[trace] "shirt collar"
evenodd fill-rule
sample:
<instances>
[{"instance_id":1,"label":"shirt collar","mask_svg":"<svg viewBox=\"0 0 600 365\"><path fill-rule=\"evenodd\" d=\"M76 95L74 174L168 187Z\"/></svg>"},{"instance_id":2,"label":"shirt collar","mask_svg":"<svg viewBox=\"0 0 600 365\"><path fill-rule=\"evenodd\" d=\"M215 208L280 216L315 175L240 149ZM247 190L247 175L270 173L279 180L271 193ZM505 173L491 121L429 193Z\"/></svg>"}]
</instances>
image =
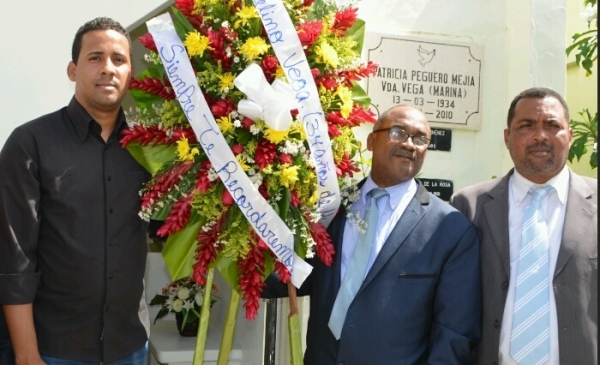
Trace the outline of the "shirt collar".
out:
<instances>
[{"instance_id":1,"label":"shirt collar","mask_svg":"<svg viewBox=\"0 0 600 365\"><path fill-rule=\"evenodd\" d=\"M93 119L90 115L76 99L74 95L67 108L67 112L75 129L78 136L81 141L84 141L92 128L100 128L99 124ZM117 124L114 132L120 133L122 129L127 127L125 115L122 107L121 106L117 119ZM97 129L97 133L100 135L101 129Z\"/></svg>"},{"instance_id":2,"label":"shirt collar","mask_svg":"<svg viewBox=\"0 0 600 365\"><path fill-rule=\"evenodd\" d=\"M533 186L538 186L541 184L536 184L530 181L517 172L515 168L512 178L512 183L513 201L516 205L520 204ZM565 205L568 191L569 175L568 167L565 165L561 171L543 185L549 185L553 187L561 204Z\"/></svg>"},{"instance_id":3,"label":"shirt collar","mask_svg":"<svg viewBox=\"0 0 600 365\"><path fill-rule=\"evenodd\" d=\"M389 195L390 196L389 203L392 210L395 210L404 195L411 190L416 191L416 182L414 178L396 185L384 188ZM359 200L361 206L366 206L366 197L369 192L375 188L379 188L376 183L372 179L370 174L361 188Z\"/></svg>"}]
</instances>

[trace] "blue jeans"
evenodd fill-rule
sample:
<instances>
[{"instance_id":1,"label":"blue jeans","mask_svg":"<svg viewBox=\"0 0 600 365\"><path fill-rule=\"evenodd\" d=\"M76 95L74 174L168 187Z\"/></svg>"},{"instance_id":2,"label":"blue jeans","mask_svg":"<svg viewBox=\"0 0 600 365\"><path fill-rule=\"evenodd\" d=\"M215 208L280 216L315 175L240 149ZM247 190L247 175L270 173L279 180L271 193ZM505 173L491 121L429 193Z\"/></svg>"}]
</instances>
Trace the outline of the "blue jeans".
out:
<instances>
[{"instance_id":1,"label":"blue jeans","mask_svg":"<svg viewBox=\"0 0 600 365\"><path fill-rule=\"evenodd\" d=\"M61 359L45 356L41 356L47 365L97 365L101 364L106 365L148 365L148 344L147 342L143 347L131 354L123 357L112 362L102 363L95 362L75 361Z\"/></svg>"}]
</instances>

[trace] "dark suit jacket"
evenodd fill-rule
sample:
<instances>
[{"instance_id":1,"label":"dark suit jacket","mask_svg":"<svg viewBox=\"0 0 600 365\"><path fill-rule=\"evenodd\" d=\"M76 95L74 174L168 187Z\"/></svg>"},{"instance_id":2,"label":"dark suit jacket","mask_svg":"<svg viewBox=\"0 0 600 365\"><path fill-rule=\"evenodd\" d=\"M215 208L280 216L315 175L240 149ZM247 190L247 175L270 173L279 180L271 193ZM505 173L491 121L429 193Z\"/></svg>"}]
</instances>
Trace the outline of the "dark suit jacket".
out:
<instances>
[{"instance_id":1,"label":"dark suit jacket","mask_svg":"<svg viewBox=\"0 0 600 365\"><path fill-rule=\"evenodd\" d=\"M310 290L310 314L307 331L305 365L330 365L337 364L354 365L472 364L472 348L480 337L481 315L481 292L478 235L476 229L466 218L447 203L432 195L419 185L417 192L388 238L349 308L340 340L336 341L327 325L341 281L340 269L342 242L346 213L342 208L328 228L336 249L334 262L330 268L318 260L313 260L314 270L299 291Z\"/></svg>"},{"instance_id":2,"label":"dark suit jacket","mask_svg":"<svg viewBox=\"0 0 600 365\"><path fill-rule=\"evenodd\" d=\"M598 360L597 335L597 180L582 177L570 172L570 178L563 235L553 280L553 286L557 309L559 337L559 349L560 363L566 365L596 365ZM478 184L461 190L451 198L451 203L473 221L480 231L481 239L481 254L483 286L483 327L482 340L477 348L477 364L491 365L498 363L500 329L506 300L510 269L508 214L508 181L512 171L502 178Z\"/></svg>"}]
</instances>

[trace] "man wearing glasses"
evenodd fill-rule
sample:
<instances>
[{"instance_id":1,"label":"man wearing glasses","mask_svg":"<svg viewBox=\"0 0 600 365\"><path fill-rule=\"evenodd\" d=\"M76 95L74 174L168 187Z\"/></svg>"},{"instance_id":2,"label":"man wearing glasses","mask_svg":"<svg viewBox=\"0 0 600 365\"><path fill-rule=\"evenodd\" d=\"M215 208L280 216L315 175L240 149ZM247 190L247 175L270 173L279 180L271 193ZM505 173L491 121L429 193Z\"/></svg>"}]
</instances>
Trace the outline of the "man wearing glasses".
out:
<instances>
[{"instance_id":1,"label":"man wearing glasses","mask_svg":"<svg viewBox=\"0 0 600 365\"><path fill-rule=\"evenodd\" d=\"M472 349L480 338L481 314L481 293L478 232L475 227L459 212L427 191L415 177L421 169L430 139L431 131L424 114L411 106L401 105L391 108L380 116L367 140L367 147L373 154L371 175L358 185L358 199L351 205L349 213L342 207L327 229L337 250L333 264L327 267L319 260L313 260L314 269L299 292L310 295L310 314L307 331L307 345L304 362L311 365L356 364L473 364Z\"/></svg>"}]
</instances>

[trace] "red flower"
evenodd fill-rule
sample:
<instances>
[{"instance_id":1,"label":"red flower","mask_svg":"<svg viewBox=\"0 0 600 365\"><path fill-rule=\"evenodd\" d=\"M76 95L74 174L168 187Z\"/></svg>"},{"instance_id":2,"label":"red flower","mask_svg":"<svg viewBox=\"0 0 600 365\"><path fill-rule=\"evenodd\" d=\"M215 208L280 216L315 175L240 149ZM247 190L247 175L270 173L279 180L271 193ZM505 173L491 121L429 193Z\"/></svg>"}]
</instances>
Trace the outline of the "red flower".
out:
<instances>
[{"instance_id":1,"label":"red flower","mask_svg":"<svg viewBox=\"0 0 600 365\"><path fill-rule=\"evenodd\" d=\"M200 28L202 21L202 16L198 14L192 14L194 7L195 0L175 0L175 6L180 10L182 14L186 16L186 17L195 28Z\"/></svg>"},{"instance_id":2,"label":"red flower","mask_svg":"<svg viewBox=\"0 0 600 365\"><path fill-rule=\"evenodd\" d=\"M235 111L235 104L229 99L222 99L217 101L211 106L211 110L216 120L217 119L226 116L228 116L234 109Z\"/></svg>"},{"instance_id":3,"label":"red flower","mask_svg":"<svg viewBox=\"0 0 600 365\"><path fill-rule=\"evenodd\" d=\"M337 88L339 84L334 77L330 76L324 76L322 77L317 79L316 81L319 86L322 86L329 90L333 90Z\"/></svg>"},{"instance_id":4,"label":"red flower","mask_svg":"<svg viewBox=\"0 0 600 365\"><path fill-rule=\"evenodd\" d=\"M222 195L222 199L223 203L225 206L229 206L233 204L234 202L234 200L230 193L227 189L224 189Z\"/></svg>"},{"instance_id":5,"label":"red flower","mask_svg":"<svg viewBox=\"0 0 600 365\"><path fill-rule=\"evenodd\" d=\"M201 193L205 193L209 189L212 187L212 182L208 178L208 172L212 166L211 160L206 160L201 163L201 166L197 173L197 178L196 187Z\"/></svg>"},{"instance_id":6,"label":"red flower","mask_svg":"<svg viewBox=\"0 0 600 365\"><path fill-rule=\"evenodd\" d=\"M279 155L279 160L281 164L291 164L293 161L293 159L291 155L285 153L281 153L283 154Z\"/></svg>"},{"instance_id":7,"label":"red flower","mask_svg":"<svg viewBox=\"0 0 600 365\"><path fill-rule=\"evenodd\" d=\"M276 145L272 143L265 139L261 139L259 142L255 152L254 161L259 165L259 169L262 171L264 168L273 163L273 162L277 156L276 151Z\"/></svg>"},{"instance_id":8,"label":"red flower","mask_svg":"<svg viewBox=\"0 0 600 365\"><path fill-rule=\"evenodd\" d=\"M275 77L278 65L278 61L276 57L273 55L267 55L262 59L261 63L261 67L266 77L269 82L272 82Z\"/></svg>"},{"instance_id":9,"label":"red flower","mask_svg":"<svg viewBox=\"0 0 600 365\"><path fill-rule=\"evenodd\" d=\"M233 59L227 56L227 54L225 50L226 46L223 38L220 33L212 30L208 30L207 36L210 42L209 51L214 59L221 62L222 67L224 71L229 71L233 62Z\"/></svg>"},{"instance_id":10,"label":"red flower","mask_svg":"<svg viewBox=\"0 0 600 365\"><path fill-rule=\"evenodd\" d=\"M334 138L342 135L342 133L335 124L328 123L328 133L331 138Z\"/></svg>"},{"instance_id":11,"label":"red flower","mask_svg":"<svg viewBox=\"0 0 600 365\"><path fill-rule=\"evenodd\" d=\"M353 177L353 172L360 172L360 168L356 167L353 160L351 160L348 153L345 153L342 157L341 161L338 162L336 166L336 173L338 177L340 177L346 175Z\"/></svg>"},{"instance_id":12,"label":"red flower","mask_svg":"<svg viewBox=\"0 0 600 365\"><path fill-rule=\"evenodd\" d=\"M266 182L264 180L261 185L259 187L259 192L264 199L268 200L270 196L268 190L268 186Z\"/></svg>"},{"instance_id":13,"label":"red flower","mask_svg":"<svg viewBox=\"0 0 600 365\"><path fill-rule=\"evenodd\" d=\"M285 265L281 262L277 260L276 259L274 267L274 271L277 275L279 279L282 283L287 284L291 279L291 275L289 271Z\"/></svg>"},{"instance_id":14,"label":"red flower","mask_svg":"<svg viewBox=\"0 0 600 365\"><path fill-rule=\"evenodd\" d=\"M237 144L233 145L231 149L232 149L233 154L237 156L238 155L244 151L244 146L240 144Z\"/></svg>"},{"instance_id":15,"label":"red flower","mask_svg":"<svg viewBox=\"0 0 600 365\"><path fill-rule=\"evenodd\" d=\"M247 130L251 129L250 128L254 123L255 122L251 119L247 117L244 117L241 122L243 128Z\"/></svg>"},{"instance_id":16,"label":"red flower","mask_svg":"<svg viewBox=\"0 0 600 365\"><path fill-rule=\"evenodd\" d=\"M221 245L217 240L218 236L221 231L223 223L227 218L228 215L226 211L219 219L208 231L200 230L197 239L198 244L194 258L196 262L193 266L193 278L199 285L206 285L206 273L209 266L216 258L219 250L221 249Z\"/></svg>"},{"instance_id":17,"label":"red flower","mask_svg":"<svg viewBox=\"0 0 600 365\"><path fill-rule=\"evenodd\" d=\"M150 33L146 33L145 35L139 37L138 40L146 49L156 52L158 52L156 45L151 34Z\"/></svg>"},{"instance_id":18,"label":"red flower","mask_svg":"<svg viewBox=\"0 0 600 365\"><path fill-rule=\"evenodd\" d=\"M191 216L191 206L190 201L193 195L189 194L188 196L184 196L174 203L168 215L163 224L157 231L157 236L161 237L165 237L173 234L177 232L187 225Z\"/></svg>"},{"instance_id":19,"label":"red flower","mask_svg":"<svg viewBox=\"0 0 600 365\"><path fill-rule=\"evenodd\" d=\"M339 36L343 36L347 29L352 27L356 21L357 17L357 8L347 8L343 10L336 12L335 19L333 27L334 32Z\"/></svg>"},{"instance_id":20,"label":"red flower","mask_svg":"<svg viewBox=\"0 0 600 365\"><path fill-rule=\"evenodd\" d=\"M291 204L292 206L297 208L299 206L301 202L297 195L297 194L296 190L292 190L291 193Z\"/></svg>"},{"instance_id":21,"label":"red flower","mask_svg":"<svg viewBox=\"0 0 600 365\"><path fill-rule=\"evenodd\" d=\"M269 250L263 243L258 242L255 244L250 244L251 248L246 257L238 261L238 268L240 275L238 282L242 296L245 301L243 305L246 311L246 317L249 321L255 319L258 311L260 295L265 284L262 278L265 268L264 249Z\"/></svg>"},{"instance_id":22,"label":"red flower","mask_svg":"<svg viewBox=\"0 0 600 365\"><path fill-rule=\"evenodd\" d=\"M321 33L323 28L322 21L318 20L308 21L303 24L298 25L297 29L297 33L302 45L308 47L312 46L314 44Z\"/></svg>"},{"instance_id":23,"label":"red flower","mask_svg":"<svg viewBox=\"0 0 600 365\"><path fill-rule=\"evenodd\" d=\"M146 92L160 97L167 100L174 100L176 96L168 79L166 75L165 75L162 82L155 77L151 77L145 76L140 80L136 78L131 78L129 86L130 89L138 89Z\"/></svg>"},{"instance_id":24,"label":"red flower","mask_svg":"<svg viewBox=\"0 0 600 365\"><path fill-rule=\"evenodd\" d=\"M317 255L322 262L327 266L331 266L333 260L333 256L335 253L335 249L333 245L330 237L327 231L324 226L317 222L312 222L310 219L306 218L309 225L310 232L313 239L316 243L315 250Z\"/></svg>"}]
</instances>

